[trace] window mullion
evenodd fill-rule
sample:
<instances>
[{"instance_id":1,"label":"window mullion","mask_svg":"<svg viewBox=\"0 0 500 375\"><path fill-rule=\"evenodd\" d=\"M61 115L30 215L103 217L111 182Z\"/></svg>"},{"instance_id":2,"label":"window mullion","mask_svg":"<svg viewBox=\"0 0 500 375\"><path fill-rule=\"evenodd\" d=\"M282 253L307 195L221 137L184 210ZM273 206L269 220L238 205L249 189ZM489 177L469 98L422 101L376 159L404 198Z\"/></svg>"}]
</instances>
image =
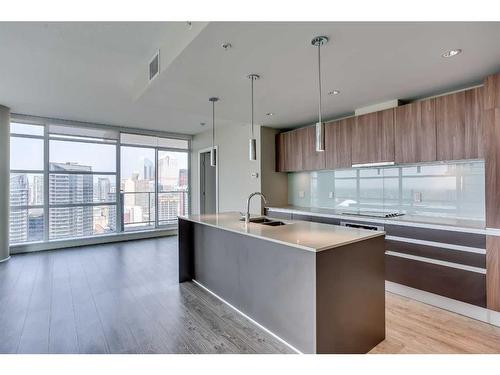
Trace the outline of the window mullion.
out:
<instances>
[{"instance_id":1,"label":"window mullion","mask_svg":"<svg viewBox=\"0 0 500 375\"><path fill-rule=\"evenodd\" d=\"M44 220L44 234L43 239L45 242L49 241L49 179L49 137L48 126L44 125L44 160L44 166L43 179L44 183L43 198L43 204L44 208L43 212Z\"/></svg>"}]
</instances>

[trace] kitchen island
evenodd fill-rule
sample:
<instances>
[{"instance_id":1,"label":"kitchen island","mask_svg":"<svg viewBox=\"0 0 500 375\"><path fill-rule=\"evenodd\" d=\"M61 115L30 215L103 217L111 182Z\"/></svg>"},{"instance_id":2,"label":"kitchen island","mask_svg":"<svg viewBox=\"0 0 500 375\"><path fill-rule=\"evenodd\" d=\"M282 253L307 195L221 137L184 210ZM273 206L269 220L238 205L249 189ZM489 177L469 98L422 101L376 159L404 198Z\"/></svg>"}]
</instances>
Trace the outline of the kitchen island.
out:
<instances>
[{"instance_id":1,"label":"kitchen island","mask_svg":"<svg viewBox=\"0 0 500 375\"><path fill-rule=\"evenodd\" d=\"M287 221L280 225L267 225L259 223L240 221L240 214L231 212L212 215L191 215L179 217L179 282L193 280L283 340L299 352L308 353L366 353L385 338L384 249L384 232L378 232L303 221Z\"/></svg>"}]
</instances>

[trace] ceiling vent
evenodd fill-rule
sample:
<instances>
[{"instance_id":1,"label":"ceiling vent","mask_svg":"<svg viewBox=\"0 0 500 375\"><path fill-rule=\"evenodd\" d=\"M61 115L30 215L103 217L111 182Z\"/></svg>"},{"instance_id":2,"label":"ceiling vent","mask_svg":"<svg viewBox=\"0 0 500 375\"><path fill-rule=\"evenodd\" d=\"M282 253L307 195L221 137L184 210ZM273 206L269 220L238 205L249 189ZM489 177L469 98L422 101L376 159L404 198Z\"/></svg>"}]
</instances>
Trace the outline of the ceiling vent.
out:
<instances>
[{"instance_id":1,"label":"ceiling vent","mask_svg":"<svg viewBox=\"0 0 500 375\"><path fill-rule=\"evenodd\" d=\"M155 55L154 55L150 61L149 66L149 82L150 82L156 78L159 74L160 68L160 52L159 49Z\"/></svg>"}]
</instances>

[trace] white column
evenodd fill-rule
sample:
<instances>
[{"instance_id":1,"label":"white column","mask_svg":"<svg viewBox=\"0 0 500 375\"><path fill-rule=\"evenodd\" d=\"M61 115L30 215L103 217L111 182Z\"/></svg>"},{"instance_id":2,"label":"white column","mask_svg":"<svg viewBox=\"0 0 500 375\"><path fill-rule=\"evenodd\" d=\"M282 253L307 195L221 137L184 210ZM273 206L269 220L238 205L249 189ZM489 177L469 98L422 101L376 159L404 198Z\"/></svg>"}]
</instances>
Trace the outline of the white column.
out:
<instances>
[{"instance_id":1,"label":"white column","mask_svg":"<svg viewBox=\"0 0 500 375\"><path fill-rule=\"evenodd\" d=\"M10 108L0 105L0 263L8 259L10 255L9 248L9 208L10 164Z\"/></svg>"}]
</instances>

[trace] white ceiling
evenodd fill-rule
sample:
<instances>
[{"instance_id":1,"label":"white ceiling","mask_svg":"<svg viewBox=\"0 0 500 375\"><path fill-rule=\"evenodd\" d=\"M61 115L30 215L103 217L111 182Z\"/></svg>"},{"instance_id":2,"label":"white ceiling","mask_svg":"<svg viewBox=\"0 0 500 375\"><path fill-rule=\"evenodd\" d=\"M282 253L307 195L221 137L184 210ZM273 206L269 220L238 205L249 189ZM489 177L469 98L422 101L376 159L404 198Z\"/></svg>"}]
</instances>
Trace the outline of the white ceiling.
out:
<instances>
[{"instance_id":1,"label":"white ceiling","mask_svg":"<svg viewBox=\"0 0 500 375\"><path fill-rule=\"evenodd\" d=\"M317 51L309 42L315 35L328 35L331 40L322 50L323 87L325 93L336 88L342 92L336 96L324 95L323 108L325 119L343 116L358 108L392 99L412 99L479 83L485 75L500 71L500 23L366 23L317 23L305 22L283 23L216 22L188 27L186 23L109 22L105 23L0 23L0 104L11 107L12 112L67 119L192 134L205 130L199 122L211 122L210 95L222 98L217 105L217 122L233 126L249 124L250 116L250 82L245 76L250 73L261 74L261 79L255 83L256 123L277 127L292 127L314 122L317 118ZM149 86L138 84L147 73L148 60L160 47L163 65L160 76ZM441 58L443 51L460 47L464 52L452 59ZM234 47L227 51L221 48L221 42L230 42ZM264 115L268 112L276 113L271 117Z\"/></svg>"}]
</instances>

